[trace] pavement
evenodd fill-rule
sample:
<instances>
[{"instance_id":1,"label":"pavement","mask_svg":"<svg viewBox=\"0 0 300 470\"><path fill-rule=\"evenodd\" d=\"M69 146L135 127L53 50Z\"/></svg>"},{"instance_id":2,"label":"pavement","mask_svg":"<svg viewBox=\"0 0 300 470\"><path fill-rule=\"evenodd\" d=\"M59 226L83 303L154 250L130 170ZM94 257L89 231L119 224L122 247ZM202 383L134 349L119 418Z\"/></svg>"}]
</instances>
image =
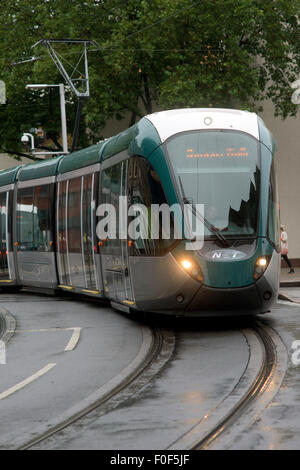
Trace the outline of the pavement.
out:
<instances>
[{"instance_id":1,"label":"pavement","mask_svg":"<svg viewBox=\"0 0 300 470\"><path fill-rule=\"evenodd\" d=\"M280 281L280 287L300 287L300 267L296 268L294 268L295 273L289 273L289 268L281 268Z\"/></svg>"}]
</instances>

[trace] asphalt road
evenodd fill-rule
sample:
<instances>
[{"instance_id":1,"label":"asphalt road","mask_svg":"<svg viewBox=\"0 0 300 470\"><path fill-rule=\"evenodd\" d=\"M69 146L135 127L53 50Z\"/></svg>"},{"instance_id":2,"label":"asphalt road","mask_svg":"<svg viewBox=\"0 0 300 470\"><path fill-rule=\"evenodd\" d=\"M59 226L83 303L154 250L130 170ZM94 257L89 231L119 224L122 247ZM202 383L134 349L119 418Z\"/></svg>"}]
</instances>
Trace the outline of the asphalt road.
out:
<instances>
[{"instance_id":1,"label":"asphalt road","mask_svg":"<svg viewBox=\"0 0 300 470\"><path fill-rule=\"evenodd\" d=\"M6 365L0 365L1 382L0 389L0 414L1 418L0 437L0 448L5 449L14 448L22 442L30 439L34 430L73 407L122 371L137 355L142 342L142 331L140 325L131 321L107 308L88 302L63 300L31 295L1 295L0 308L8 309L17 321L16 331L6 347Z\"/></svg>"},{"instance_id":2,"label":"asphalt road","mask_svg":"<svg viewBox=\"0 0 300 470\"><path fill-rule=\"evenodd\" d=\"M122 315L108 308L84 301L74 301L21 294L1 297L0 306L10 311L17 320L16 332L7 346L7 365L0 365L1 380L0 393L0 447L4 449L15 448L23 441L29 440L39 426L44 425L74 406L122 371L136 358L143 340L142 323ZM243 331L249 324L247 319L200 320L166 320L163 325L173 329L176 339L175 353L163 370L151 381L115 409L105 414L94 411L62 431L37 445L35 449L167 449L203 419L232 393L246 370L249 359L249 345ZM293 363L294 342L300 339L300 306L282 302L274 307L272 313L259 318L279 333L288 351L288 368L279 392L267 402L265 408L254 423L245 423L238 436L225 435L212 447L223 449L299 449L300 442L300 365ZM33 377L33 381L14 391L15 386Z\"/></svg>"},{"instance_id":3,"label":"asphalt road","mask_svg":"<svg viewBox=\"0 0 300 470\"><path fill-rule=\"evenodd\" d=\"M288 361L286 373L282 384L279 391L274 399L272 400L254 423L246 427L243 432L232 441L227 442L224 440L218 445L214 449L253 450L300 450L300 305L287 303L283 302L279 302L272 310L272 315L268 314L265 318L264 321L278 332L282 339L286 347L288 355ZM291 296L300 301L299 289L291 288L285 288L284 291L287 295Z\"/></svg>"}]
</instances>

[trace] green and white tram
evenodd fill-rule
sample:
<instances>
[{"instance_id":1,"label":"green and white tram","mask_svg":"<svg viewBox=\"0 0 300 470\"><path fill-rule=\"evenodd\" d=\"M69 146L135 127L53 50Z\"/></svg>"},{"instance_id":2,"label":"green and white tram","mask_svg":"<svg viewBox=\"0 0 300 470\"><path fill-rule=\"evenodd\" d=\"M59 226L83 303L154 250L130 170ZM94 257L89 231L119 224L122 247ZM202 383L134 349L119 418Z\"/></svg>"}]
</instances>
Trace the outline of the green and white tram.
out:
<instances>
[{"instance_id":1,"label":"green and white tram","mask_svg":"<svg viewBox=\"0 0 300 470\"><path fill-rule=\"evenodd\" d=\"M109 300L114 307L126 311L132 310L192 316L201 315L255 314L267 312L277 297L279 282L280 251L279 244L279 210L274 165L275 141L263 122L256 114L238 110L201 108L165 111L146 116L128 130L88 148L70 154L0 172L1 247L0 262L0 286L15 286L48 291L67 291ZM130 207L142 204L151 223L151 207L164 205L184 207L187 203L192 209L198 204L204 205L203 226L203 242L199 249L188 249L186 231L178 238L178 222L175 216L170 216L170 237L161 236L164 230L162 217L158 218L160 236L153 238L151 230L143 237L131 237L129 227L133 219ZM98 208L104 204L112 206L116 217L114 228L116 236L99 236L99 222L103 224L103 213Z\"/></svg>"}]
</instances>

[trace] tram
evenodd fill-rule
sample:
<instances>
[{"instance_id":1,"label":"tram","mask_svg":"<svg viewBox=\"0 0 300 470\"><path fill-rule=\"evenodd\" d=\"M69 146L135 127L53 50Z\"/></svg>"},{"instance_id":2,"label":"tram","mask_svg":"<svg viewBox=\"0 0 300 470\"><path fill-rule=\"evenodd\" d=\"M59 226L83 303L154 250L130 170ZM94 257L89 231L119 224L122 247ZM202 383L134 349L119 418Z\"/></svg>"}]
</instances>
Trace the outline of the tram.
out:
<instances>
[{"instance_id":1,"label":"tram","mask_svg":"<svg viewBox=\"0 0 300 470\"><path fill-rule=\"evenodd\" d=\"M200 108L163 111L146 116L124 132L79 151L0 172L0 286L53 292L66 291L109 301L114 308L127 312L135 310L180 316L247 315L267 312L277 297L279 282L280 250L279 245L279 210L274 163L276 144L269 130L255 113L230 109ZM194 211L197 204L204 206L202 243L197 250L184 229L178 238L178 220L170 212L170 237L162 237L162 217L158 217L160 236L153 239L149 230L142 236L133 238L126 230L132 222L130 207L143 204L149 214L152 206L188 206ZM116 220L114 225L115 237L101 235L99 225L105 226L101 207L113 207Z\"/></svg>"}]
</instances>

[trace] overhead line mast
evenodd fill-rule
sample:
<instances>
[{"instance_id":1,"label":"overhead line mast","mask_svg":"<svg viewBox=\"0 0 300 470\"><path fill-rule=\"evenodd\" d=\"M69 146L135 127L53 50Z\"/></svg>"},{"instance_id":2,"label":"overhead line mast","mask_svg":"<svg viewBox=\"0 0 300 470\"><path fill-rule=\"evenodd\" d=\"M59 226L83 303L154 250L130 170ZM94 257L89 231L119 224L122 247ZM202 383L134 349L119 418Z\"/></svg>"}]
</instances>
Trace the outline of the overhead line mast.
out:
<instances>
[{"instance_id":1,"label":"overhead line mast","mask_svg":"<svg viewBox=\"0 0 300 470\"><path fill-rule=\"evenodd\" d=\"M48 53L63 77L68 84L78 100L77 108L72 141L71 152L75 150L76 148L79 135L80 121L84 101L90 97L89 78L87 50L88 45L99 46L94 40L80 39L70 39L62 38L60 39L43 39L34 44L31 48L34 48L40 45L47 47ZM55 49L55 45L64 44L70 45L73 44L83 45L79 59L75 65L73 65L59 54ZM68 64L70 71L68 72L67 68L64 63ZM78 69L84 65L84 71Z\"/></svg>"}]
</instances>

